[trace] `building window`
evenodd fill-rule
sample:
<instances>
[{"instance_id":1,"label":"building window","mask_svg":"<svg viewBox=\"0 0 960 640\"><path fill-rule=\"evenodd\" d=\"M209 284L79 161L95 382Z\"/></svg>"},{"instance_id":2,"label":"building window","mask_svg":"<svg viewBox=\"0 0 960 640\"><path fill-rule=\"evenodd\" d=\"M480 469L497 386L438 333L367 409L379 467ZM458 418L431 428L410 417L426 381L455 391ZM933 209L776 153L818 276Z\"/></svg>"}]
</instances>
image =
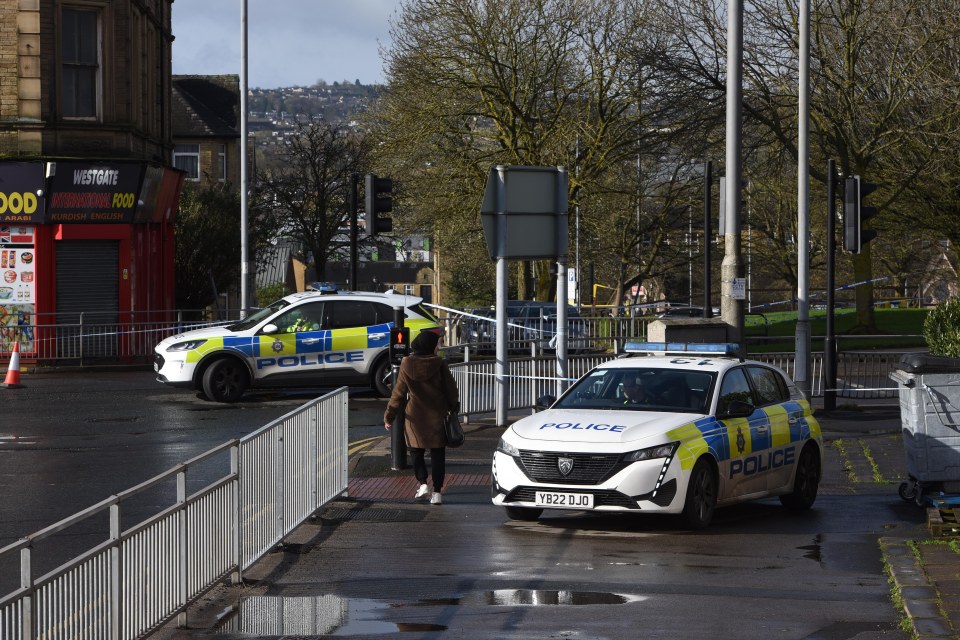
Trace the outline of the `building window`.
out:
<instances>
[{"instance_id":1,"label":"building window","mask_svg":"<svg viewBox=\"0 0 960 640\"><path fill-rule=\"evenodd\" d=\"M200 151L199 144L175 144L174 148L173 165L178 169L185 171L187 180L195 181L199 181L200 177L199 165L200 155Z\"/></svg>"},{"instance_id":2,"label":"building window","mask_svg":"<svg viewBox=\"0 0 960 640\"><path fill-rule=\"evenodd\" d=\"M77 118L96 118L98 114L100 74L100 46L99 15L96 10L69 8L64 8L62 12L61 35L61 107L64 117Z\"/></svg>"},{"instance_id":3,"label":"building window","mask_svg":"<svg viewBox=\"0 0 960 640\"><path fill-rule=\"evenodd\" d=\"M227 162L226 157L226 145L222 143L219 147L218 159L219 173L219 182L226 182L226 166Z\"/></svg>"}]
</instances>

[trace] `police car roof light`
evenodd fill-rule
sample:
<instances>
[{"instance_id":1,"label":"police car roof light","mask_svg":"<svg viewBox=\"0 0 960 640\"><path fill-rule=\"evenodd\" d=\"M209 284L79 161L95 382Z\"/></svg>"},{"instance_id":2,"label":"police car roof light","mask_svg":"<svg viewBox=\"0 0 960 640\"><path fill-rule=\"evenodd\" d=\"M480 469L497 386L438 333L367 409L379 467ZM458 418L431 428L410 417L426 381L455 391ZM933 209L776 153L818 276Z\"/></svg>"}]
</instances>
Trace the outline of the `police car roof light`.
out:
<instances>
[{"instance_id":1,"label":"police car roof light","mask_svg":"<svg viewBox=\"0 0 960 640\"><path fill-rule=\"evenodd\" d=\"M727 355L736 355L739 351L739 345L735 343L677 343L655 342L628 342L623 346L626 353L675 353L698 354Z\"/></svg>"},{"instance_id":2,"label":"police car roof light","mask_svg":"<svg viewBox=\"0 0 960 640\"><path fill-rule=\"evenodd\" d=\"M315 291L323 293L337 293L338 291L337 287L335 283L327 282L312 282L306 287L308 291L309 290Z\"/></svg>"}]
</instances>

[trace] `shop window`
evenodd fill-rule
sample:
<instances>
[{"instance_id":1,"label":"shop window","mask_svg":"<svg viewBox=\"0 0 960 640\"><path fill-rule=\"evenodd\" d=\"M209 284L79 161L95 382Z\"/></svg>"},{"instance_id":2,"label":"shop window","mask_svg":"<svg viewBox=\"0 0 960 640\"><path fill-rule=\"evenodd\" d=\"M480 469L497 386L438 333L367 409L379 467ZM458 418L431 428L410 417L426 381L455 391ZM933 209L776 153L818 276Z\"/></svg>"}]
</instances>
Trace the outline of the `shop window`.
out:
<instances>
[{"instance_id":1,"label":"shop window","mask_svg":"<svg viewBox=\"0 0 960 640\"><path fill-rule=\"evenodd\" d=\"M199 165L200 157L200 144L175 144L174 148L173 163L176 168L186 172L186 180L199 181L200 177Z\"/></svg>"},{"instance_id":2,"label":"shop window","mask_svg":"<svg viewBox=\"0 0 960 640\"><path fill-rule=\"evenodd\" d=\"M100 16L97 10L74 8L63 8L61 26L61 85L60 98L63 117L74 118L97 118L100 101Z\"/></svg>"}]
</instances>

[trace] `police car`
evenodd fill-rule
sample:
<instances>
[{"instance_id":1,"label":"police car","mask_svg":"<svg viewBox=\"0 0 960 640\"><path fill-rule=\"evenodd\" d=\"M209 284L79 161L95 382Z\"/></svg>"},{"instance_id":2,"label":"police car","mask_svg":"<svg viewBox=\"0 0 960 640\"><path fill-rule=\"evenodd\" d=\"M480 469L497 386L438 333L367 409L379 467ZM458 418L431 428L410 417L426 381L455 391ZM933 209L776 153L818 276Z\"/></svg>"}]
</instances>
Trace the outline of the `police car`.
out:
<instances>
[{"instance_id":1,"label":"police car","mask_svg":"<svg viewBox=\"0 0 960 640\"><path fill-rule=\"evenodd\" d=\"M511 424L502 437L492 460L492 500L516 520L536 520L546 510L680 514L690 528L699 529L708 526L717 507L777 495L784 506L796 510L810 509L816 498L822 470L823 446L820 428L804 395L781 370L767 364L733 357L738 345L639 343L627 345L628 356L602 364L586 374L545 410Z\"/></svg>"},{"instance_id":2,"label":"police car","mask_svg":"<svg viewBox=\"0 0 960 640\"><path fill-rule=\"evenodd\" d=\"M373 387L383 396L389 396L389 336L396 307L402 307L405 315L404 326L409 328L411 341L422 330L441 332L441 328L419 298L390 292L380 293L308 291L289 295L230 326L197 329L165 339L155 347L154 366L159 381L174 386L197 389L209 399L220 402L236 402L248 388L311 386L334 384L354 384Z\"/></svg>"}]
</instances>

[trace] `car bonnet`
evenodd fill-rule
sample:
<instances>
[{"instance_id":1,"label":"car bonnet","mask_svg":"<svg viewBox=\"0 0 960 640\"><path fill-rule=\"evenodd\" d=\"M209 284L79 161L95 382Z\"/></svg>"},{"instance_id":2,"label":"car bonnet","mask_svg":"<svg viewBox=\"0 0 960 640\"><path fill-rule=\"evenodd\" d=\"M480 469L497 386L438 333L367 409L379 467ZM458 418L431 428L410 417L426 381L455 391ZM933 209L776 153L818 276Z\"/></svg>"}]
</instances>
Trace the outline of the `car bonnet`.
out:
<instances>
[{"instance_id":1,"label":"car bonnet","mask_svg":"<svg viewBox=\"0 0 960 640\"><path fill-rule=\"evenodd\" d=\"M193 340L225 336L232 333L226 327L218 326L206 327L184 332L167 338L160 342L157 346L158 349L163 349L173 344L187 340Z\"/></svg>"},{"instance_id":2,"label":"car bonnet","mask_svg":"<svg viewBox=\"0 0 960 640\"><path fill-rule=\"evenodd\" d=\"M511 426L511 431L522 439L542 442L592 444L601 445L623 443L637 443L648 438L656 439L668 431L702 418L703 414L636 411L565 410L547 410L522 419Z\"/></svg>"}]
</instances>

